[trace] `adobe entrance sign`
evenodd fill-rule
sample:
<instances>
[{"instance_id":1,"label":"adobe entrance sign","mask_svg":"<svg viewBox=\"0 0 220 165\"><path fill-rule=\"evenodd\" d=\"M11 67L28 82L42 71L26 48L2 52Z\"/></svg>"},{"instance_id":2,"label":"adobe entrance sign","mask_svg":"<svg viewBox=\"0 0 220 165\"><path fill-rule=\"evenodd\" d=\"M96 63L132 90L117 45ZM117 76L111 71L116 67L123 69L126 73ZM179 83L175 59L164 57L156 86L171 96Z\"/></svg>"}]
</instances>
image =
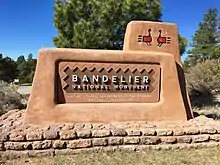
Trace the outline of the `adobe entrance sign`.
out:
<instances>
[{"instance_id":1,"label":"adobe entrance sign","mask_svg":"<svg viewBox=\"0 0 220 165\"><path fill-rule=\"evenodd\" d=\"M184 84L184 77L181 71L181 63L178 50L178 46L177 29L175 25L149 22L132 22L128 25L125 37L124 51L98 50L70 49L43 49L39 51L38 61L31 94L26 113L25 122L32 124L47 124L77 122L100 122L102 123L132 121L151 121L174 120L186 120L192 117L188 96Z\"/></svg>"}]
</instances>

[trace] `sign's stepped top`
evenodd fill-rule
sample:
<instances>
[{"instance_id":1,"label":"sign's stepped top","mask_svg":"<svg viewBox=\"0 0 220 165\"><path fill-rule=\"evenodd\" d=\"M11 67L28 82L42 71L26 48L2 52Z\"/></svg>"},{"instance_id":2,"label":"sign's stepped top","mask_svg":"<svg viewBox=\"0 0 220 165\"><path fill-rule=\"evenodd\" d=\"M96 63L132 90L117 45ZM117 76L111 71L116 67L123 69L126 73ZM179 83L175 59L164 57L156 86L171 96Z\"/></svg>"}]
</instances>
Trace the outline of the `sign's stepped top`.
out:
<instances>
[{"instance_id":1,"label":"sign's stepped top","mask_svg":"<svg viewBox=\"0 0 220 165\"><path fill-rule=\"evenodd\" d=\"M181 60L179 52L178 33L178 29L176 24L156 22L144 21L131 21L127 26L126 33L124 41L124 45L123 50L136 51L151 51L167 53L174 55L176 61L181 65Z\"/></svg>"},{"instance_id":2,"label":"sign's stepped top","mask_svg":"<svg viewBox=\"0 0 220 165\"><path fill-rule=\"evenodd\" d=\"M74 62L73 65L68 64L65 66L64 66L62 70L65 72L70 68L74 71L78 70L78 69L83 72L87 70L91 71L91 72L95 71L95 70L100 72L100 73L104 70L108 71L110 73L113 69L116 73L122 70L125 73L129 71L129 69L132 73L136 73L134 72L139 71L141 73L148 69L149 69L148 71L149 73L153 71L153 70L146 65L146 63L144 64L130 64L116 63L112 64L94 63L86 63Z\"/></svg>"}]
</instances>

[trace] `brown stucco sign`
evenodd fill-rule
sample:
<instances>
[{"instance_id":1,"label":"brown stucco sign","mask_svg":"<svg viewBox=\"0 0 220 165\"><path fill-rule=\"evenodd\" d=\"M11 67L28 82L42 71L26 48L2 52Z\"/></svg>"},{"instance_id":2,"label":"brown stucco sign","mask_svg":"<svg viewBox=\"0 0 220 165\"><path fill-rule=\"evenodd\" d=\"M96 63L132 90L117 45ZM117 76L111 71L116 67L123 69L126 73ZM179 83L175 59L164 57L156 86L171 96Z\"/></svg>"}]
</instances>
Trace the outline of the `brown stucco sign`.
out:
<instances>
[{"instance_id":1,"label":"brown stucco sign","mask_svg":"<svg viewBox=\"0 0 220 165\"><path fill-rule=\"evenodd\" d=\"M121 63L103 63L80 62L68 61L66 62L59 62L58 67L59 76L58 77L58 81L61 81L62 90L59 91L58 96L58 102L78 103L95 102L110 102L120 103L127 102L159 102L159 94L160 66L157 64L141 63L137 64Z\"/></svg>"},{"instance_id":2,"label":"brown stucco sign","mask_svg":"<svg viewBox=\"0 0 220 165\"><path fill-rule=\"evenodd\" d=\"M101 123L139 121L187 120L193 117L189 100L185 85L184 75L180 58L178 44L178 32L175 24L140 21L133 21L128 24L125 36L123 51L103 50L75 49L44 49L40 50L30 98L28 104L25 118L25 122L31 124L48 124L82 122Z\"/></svg>"}]
</instances>

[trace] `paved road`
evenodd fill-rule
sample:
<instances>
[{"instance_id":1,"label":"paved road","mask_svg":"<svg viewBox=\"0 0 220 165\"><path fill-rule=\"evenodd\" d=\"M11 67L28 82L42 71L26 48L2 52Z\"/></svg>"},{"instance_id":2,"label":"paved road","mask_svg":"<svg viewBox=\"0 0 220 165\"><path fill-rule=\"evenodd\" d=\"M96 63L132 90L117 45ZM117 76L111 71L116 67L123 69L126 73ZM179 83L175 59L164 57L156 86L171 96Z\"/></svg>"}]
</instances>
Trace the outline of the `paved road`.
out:
<instances>
[{"instance_id":1,"label":"paved road","mask_svg":"<svg viewBox=\"0 0 220 165\"><path fill-rule=\"evenodd\" d=\"M22 86L22 85L18 87L18 92L21 94L30 94L32 86Z\"/></svg>"}]
</instances>

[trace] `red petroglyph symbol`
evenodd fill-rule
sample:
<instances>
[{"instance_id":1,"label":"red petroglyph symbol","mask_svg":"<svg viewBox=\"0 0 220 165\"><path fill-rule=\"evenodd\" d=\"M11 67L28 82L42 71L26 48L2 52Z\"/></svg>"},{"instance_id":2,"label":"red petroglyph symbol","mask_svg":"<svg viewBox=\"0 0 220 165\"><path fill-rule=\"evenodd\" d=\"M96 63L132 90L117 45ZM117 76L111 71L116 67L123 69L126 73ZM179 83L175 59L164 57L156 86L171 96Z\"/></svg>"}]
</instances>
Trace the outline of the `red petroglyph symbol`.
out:
<instances>
[{"instance_id":1,"label":"red petroglyph symbol","mask_svg":"<svg viewBox=\"0 0 220 165\"><path fill-rule=\"evenodd\" d=\"M162 30L159 30L159 35L157 39L158 45L156 46L160 47L164 44L170 44L171 42L171 37L162 37Z\"/></svg>"},{"instance_id":2,"label":"red petroglyph symbol","mask_svg":"<svg viewBox=\"0 0 220 165\"><path fill-rule=\"evenodd\" d=\"M148 35L139 35L138 38L138 42L145 42L149 47L151 44L152 40L151 31L153 30L149 29L148 31Z\"/></svg>"}]
</instances>

